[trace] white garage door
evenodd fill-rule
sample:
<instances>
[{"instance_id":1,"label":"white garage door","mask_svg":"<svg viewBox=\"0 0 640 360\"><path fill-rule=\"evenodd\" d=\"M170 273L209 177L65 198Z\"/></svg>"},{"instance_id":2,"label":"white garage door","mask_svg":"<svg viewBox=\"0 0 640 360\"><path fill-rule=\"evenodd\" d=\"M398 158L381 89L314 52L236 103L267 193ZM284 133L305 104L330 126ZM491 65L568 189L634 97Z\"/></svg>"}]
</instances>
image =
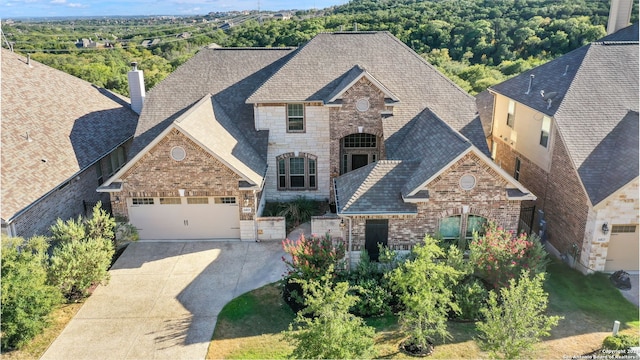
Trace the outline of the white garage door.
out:
<instances>
[{"instance_id":1,"label":"white garage door","mask_svg":"<svg viewBox=\"0 0 640 360\"><path fill-rule=\"evenodd\" d=\"M607 252L607 258L605 267L605 271L615 271L619 270L632 271L639 271L639 258L640 242L637 230L637 225L612 225L611 236Z\"/></svg>"},{"instance_id":2,"label":"white garage door","mask_svg":"<svg viewBox=\"0 0 640 360\"><path fill-rule=\"evenodd\" d=\"M224 239L240 239L239 216L239 210L235 197L170 197L168 198L138 198L128 199L129 218L132 224L138 228L139 235L142 240Z\"/></svg>"}]
</instances>

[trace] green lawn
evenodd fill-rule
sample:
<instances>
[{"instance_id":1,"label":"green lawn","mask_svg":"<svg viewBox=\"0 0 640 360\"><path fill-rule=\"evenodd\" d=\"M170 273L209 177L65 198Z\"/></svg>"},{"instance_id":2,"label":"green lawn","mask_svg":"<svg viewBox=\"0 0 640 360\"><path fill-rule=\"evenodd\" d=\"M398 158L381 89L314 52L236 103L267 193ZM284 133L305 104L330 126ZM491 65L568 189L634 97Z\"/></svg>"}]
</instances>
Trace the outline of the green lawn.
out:
<instances>
[{"instance_id":1,"label":"green lawn","mask_svg":"<svg viewBox=\"0 0 640 360\"><path fill-rule=\"evenodd\" d=\"M582 355L600 348L603 339L611 332L614 320L620 321L622 331L637 334L639 327L639 310L624 298L611 284L606 274L583 275L559 262L554 262L549 267L545 288L549 293L549 313L565 317L539 347L534 356L538 358L560 358L564 355L571 356ZM278 284L272 284L243 295L230 302L220 313L207 358L212 359L283 359L290 353L291 348L280 335L294 318L294 314L282 300ZM487 354L481 351L472 339L476 335L474 323L449 322L449 329L454 339L444 344L436 344L436 352L429 358L438 359L486 358ZM398 351L398 345L403 339L399 331L396 316L366 319L367 323L376 328L376 347L380 358L409 358Z\"/></svg>"}]
</instances>

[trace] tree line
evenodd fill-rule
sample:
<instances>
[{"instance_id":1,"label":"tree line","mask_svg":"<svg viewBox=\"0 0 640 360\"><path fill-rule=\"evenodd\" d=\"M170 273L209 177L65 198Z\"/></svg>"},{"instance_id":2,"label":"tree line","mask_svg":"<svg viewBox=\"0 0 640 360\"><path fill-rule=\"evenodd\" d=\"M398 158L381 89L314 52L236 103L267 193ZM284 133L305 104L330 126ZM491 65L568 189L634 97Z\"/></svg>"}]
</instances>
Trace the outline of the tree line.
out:
<instances>
[{"instance_id":1,"label":"tree line","mask_svg":"<svg viewBox=\"0 0 640 360\"><path fill-rule=\"evenodd\" d=\"M16 23L3 26L3 32L16 42L15 49L31 53L34 59L128 97L126 74L130 61L137 61L145 72L147 89L151 88L206 45L213 43L226 47L263 47L300 46L320 32L349 31L389 31L473 95L492 85L604 36L610 1L570 0L461 0L453 1L431 0L353 0L346 4L321 10L298 11L292 19L283 21L257 15L225 30L220 29L223 22L205 16L166 20L137 20L132 23L124 21L100 20L69 24L51 23ZM77 37L89 37L94 34L114 43L112 48L79 52L72 42ZM161 38L156 46L146 48L141 45L143 39ZM634 2L631 22L638 22L638 2ZM189 32L190 37L178 40L173 35L183 31Z\"/></svg>"}]
</instances>

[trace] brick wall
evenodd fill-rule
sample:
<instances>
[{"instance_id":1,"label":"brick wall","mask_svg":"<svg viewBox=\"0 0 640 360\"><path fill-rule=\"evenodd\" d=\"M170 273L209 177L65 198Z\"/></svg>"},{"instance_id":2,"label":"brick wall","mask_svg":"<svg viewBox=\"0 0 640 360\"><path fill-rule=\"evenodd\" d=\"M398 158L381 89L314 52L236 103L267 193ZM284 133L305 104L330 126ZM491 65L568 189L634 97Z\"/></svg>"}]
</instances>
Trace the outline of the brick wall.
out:
<instances>
[{"instance_id":1,"label":"brick wall","mask_svg":"<svg viewBox=\"0 0 640 360\"><path fill-rule=\"evenodd\" d=\"M493 169L475 154L469 153L454 164L447 170L431 182L426 188L430 195L429 201L417 204L418 215L374 216L354 217L352 225L352 234L353 250L359 250L365 244L365 227L367 219L389 219L389 238L388 245L397 250L407 250L423 239L425 234L436 236L438 232L440 220L448 216L464 214L463 207L469 207L466 214L482 216L509 230L517 230L520 210L520 201L511 201L507 199L506 192L507 182ZM476 186L470 190L463 190L459 185L460 176L471 173L476 179Z\"/></svg>"},{"instance_id":2,"label":"brick wall","mask_svg":"<svg viewBox=\"0 0 640 360\"><path fill-rule=\"evenodd\" d=\"M109 199L108 195L95 192L98 185L97 174L95 166L92 166L67 183L62 185L22 214L13 222L17 236L28 238L34 235L44 235L49 234L49 229L55 222L58 218L65 220L81 215L85 216L83 204L83 200L89 203L93 203L99 201L103 201L103 207L109 207ZM90 215L91 209L88 209Z\"/></svg>"},{"instance_id":3,"label":"brick wall","mask_svg":"<svg viewBox=\"0 0 640 360\"><path fill-rule=\"evenodd\" d=\"M238 200L241 220L253 220L253 213L241 213L246 193L249 198L249 206L253 209L253 193L240 191L238 184L240 177L238 175L177 130L173 130L152 149L147 153L122 176L124 183L122 192L112 193L111 197L114 214L128 216L126 209L126 199L133 197L176 197L180 196L178 189L185 189L185 196L235 196ZM175 146L182 146L186 152L186 158L181 161L175 161L170 156L170 151ZM119 202L115 201L118 196Z\"/></svg>"},{"instance_id":4,"label":"brick wall","mask_svg":"<svg viewBox=\"0 0 640 360\"><path fill-rule=\"evenodd\" d=\"M560 136L556 136L552 158L551 170L549 176L547 192L544 209L547 222L547 239L561 253L570 252L574 243L581 248L585 232L585 226L589 210L589 202L580 182L576 171L570 159L565 146Z\"/></svg>"}]
</instances>

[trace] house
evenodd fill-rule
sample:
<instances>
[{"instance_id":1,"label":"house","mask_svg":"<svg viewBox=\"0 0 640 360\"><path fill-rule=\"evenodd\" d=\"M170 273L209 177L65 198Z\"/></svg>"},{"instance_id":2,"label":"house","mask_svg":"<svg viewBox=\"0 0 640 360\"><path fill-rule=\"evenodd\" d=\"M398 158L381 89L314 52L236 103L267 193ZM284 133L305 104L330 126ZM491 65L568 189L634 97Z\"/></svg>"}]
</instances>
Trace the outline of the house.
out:
<instances>
[{"instance_id":1,"label":"house","mask_svg":"<svg viewBox=\"0 0 640 360\"><path fill-rule=\"evenodd\" d=\"M638 236L639 208L638 151L639 147L638 128L639 93L638 88L638 24L636 23L495 86L489 88L494 97L491 139L495 161L535 194L538 199L528 205L536 206L534 231L541 233L551 246L583 272L624 270L638 271L639 240Z\"/></svg>"},{"instance_id":2,"label":"house","mask_svg":"<svg viewBox=\"0 0 640 360\"><path fill-rule=\"evenodd\" d=\"M132 145L130 161L98 189L110 193L114 212L128 218L138 228L142 239L261 239L258 227L265 201L284 201L302 197L336 202L338 225L341 217L344 225L331 231L348 239L352 250L376 250L378 242L403 250L421 241L426 233L454 241L467 239L489 219L509 229L517 230L521 201L536 199L529 191L490 159L489 150L473 99L389 32L343 32L320 34L299 48L234 48L206 47L147 93Z\"/></svg>"},{"instance_id":3,"label":"house","mask_svg":"<svg viewBox=\"0 0 640 360\"><path fill-rule=\"evenodd\" d=\"M1 59L2 91L1 152L1 204L2 232L14 236L30 237L35 234L46 234L57 218L66 219L86 214L98 200L109 206L109 197L95 192L96 188L124 164L126 160L125 154L136 128L137 114L130 109L129 100L77 78L2 48Z\"/></svg>"}]
</instances>

